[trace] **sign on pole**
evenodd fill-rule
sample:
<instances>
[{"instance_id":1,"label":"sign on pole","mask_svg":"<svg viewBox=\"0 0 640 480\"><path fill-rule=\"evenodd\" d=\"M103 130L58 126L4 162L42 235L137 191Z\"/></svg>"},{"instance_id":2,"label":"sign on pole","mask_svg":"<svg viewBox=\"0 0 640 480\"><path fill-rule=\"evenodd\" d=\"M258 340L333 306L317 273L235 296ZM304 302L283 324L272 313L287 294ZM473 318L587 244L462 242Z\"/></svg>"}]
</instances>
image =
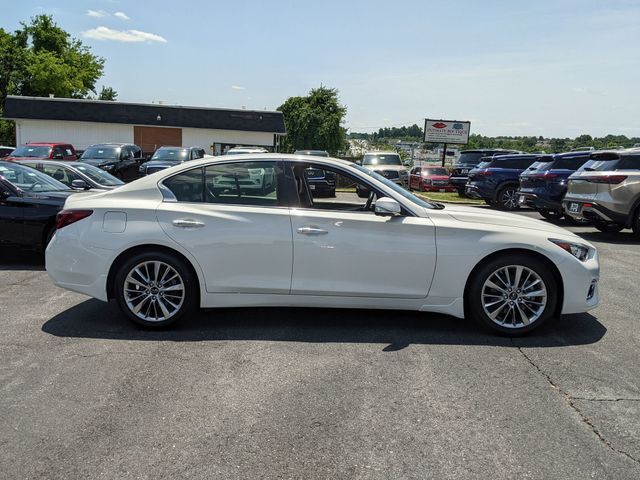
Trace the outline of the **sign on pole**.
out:
<instances>
[{"instance_id":1,"label":"sign on pole","mask_svg":"<svg viewBox=\"0 0 640 480\"><path fill-rule=\"evenodd\" d=\"M468 144L470 129L470 121L453 121L445 120L425 119L424 141L428 142L450 144Z\"/></svg>"}]
</instances>

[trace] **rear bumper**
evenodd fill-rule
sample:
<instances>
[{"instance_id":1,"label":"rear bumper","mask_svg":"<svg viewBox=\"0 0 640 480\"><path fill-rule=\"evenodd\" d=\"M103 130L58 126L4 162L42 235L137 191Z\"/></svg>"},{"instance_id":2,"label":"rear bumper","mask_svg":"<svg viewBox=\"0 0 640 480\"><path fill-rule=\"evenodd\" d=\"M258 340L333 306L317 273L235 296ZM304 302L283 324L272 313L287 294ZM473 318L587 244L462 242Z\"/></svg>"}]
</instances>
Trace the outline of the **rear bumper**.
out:
<instances>
[{"instance_id":1,"label":"rear bumper","mask_svg":"<svg viewBox=\"0 0 640 480\"><path fill-rule=\"evenodd\" d=\"M457 189L464 189L466 184L468 180L468 177L456 176L458 177L450 177L449 182Z\"/></svg>"},{"instance_id":2,"label":"rear bumper","mask_svg":"<svg viewBox=\"0 0 640 480\"><path fill-rule=\"evenodd\" d=\"M536 209L540 209L560 211L562 210L562 205L560 201L555 201L551 199L541 196L535 193L529 192L517 191L518 201L521 206L525 206Z\"/></svg>"},{"instance_id":3,"label":"rear bumper","mask_svg":"<svg viewBox=\"0 0 640 480\"><path fill-rule=\"evenodd\" d=\"M465 193L468 197L476 199L481 199L487 201L493 200L493 192L488 194L485 191L474 184L467 184L465 187Z\"/></svg>"},{"instance_id":4,"label":"rear bumper","mask_svg":"<svg viewBox=\"0 0 640 480\"><path fill-rule=\"evenodd\" d=\"M565 198L562 203L563 210L568 215L577 220L600 220L615 223L629 227L630 221L630 216L626 214L621 214L601 205L594 201L587 201L580 199Z\"/></svg>"}]
</instances>

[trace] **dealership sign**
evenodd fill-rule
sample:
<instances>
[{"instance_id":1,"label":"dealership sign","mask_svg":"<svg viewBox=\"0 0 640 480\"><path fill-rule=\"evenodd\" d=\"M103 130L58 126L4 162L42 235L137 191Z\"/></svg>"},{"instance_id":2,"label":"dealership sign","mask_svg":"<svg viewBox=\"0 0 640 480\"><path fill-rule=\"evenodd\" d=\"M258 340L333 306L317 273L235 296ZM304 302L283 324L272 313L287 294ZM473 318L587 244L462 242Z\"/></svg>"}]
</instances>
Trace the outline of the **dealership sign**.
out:
<instances>
[{"instance_id":1,"label":"dealership sign","mask_svg":"<svg viewBox=\"0 0 640 480\"><path fill-rule=\"evenodd\" d=\"M426 119L425 122L424 134L425 132L424 141L427 142L453 144L467 144L470 131L470 122L466 121L456 121L438 120Z\"/></svg>"}]
</instances>

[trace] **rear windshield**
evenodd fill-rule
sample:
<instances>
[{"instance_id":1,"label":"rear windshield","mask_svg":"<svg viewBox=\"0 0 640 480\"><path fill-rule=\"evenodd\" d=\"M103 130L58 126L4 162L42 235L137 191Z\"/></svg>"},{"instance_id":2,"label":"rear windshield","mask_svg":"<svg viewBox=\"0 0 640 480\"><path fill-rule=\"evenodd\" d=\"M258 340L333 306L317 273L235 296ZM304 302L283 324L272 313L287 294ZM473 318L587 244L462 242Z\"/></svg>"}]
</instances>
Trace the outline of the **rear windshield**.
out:
<instances>
[{"instance_id":1,"label":"rear windshield","mask_svg":"<svg viewBox=\"0 0 640 480\"><path fill-rule=\"evenodd\" d=\"M362 165L402 165L401 159L398 154L364 154Z\"/></svg>"},{"instance_id":2,"label":"rear windshield","mask_svg":"<svg viewBox=\"0 0 640 480\"><path fill-rule=\"evenodd\" d=\"M90 178L92 180L101 185L106 186L114 186L123 185L124 182L101 169L92 165L80 162L74 162L73 167Z\"/></svg>"},{"instance_id":3,"label":"rear windshield","mask_svg":"<svg viewBox=\"0 0 640 480\"><path fill-rule=\"evenodd\" d=\"M578 171L610 171L615 170L620 160L618 158L613 160L590 160L585 163Z\"/></svg>"},{"instance_id":4,"label":"rear windshield","mask_svg":"<svg viewBox=\"0 0 640 480\"><path fill-rule=\"evenodd\" d=\"M482 157L487 156L485 152L462 152L459 157L457 163L458 164L473 165L477 165Z\"/></svg>"},{"instance_id":5,"label":"rear windshield","mask_svg":"<svg viewBox=\"0 0 640 480\"><path fill-rule=\"evenodd\" d=\"M81 157L81 159L115 159L119 158L120 152L120 147L89 147L84 152Z\"/></svg>"},{"instance_id":6,"label":"rear windshield","mask_svg":"<svg viewBox=\"0 0 640 480\"><path fill-rule=\"evenodd\" d=\"M189 149L158 149L154 154L150 160L163 160L179 162L183 161L188 159L189 153Z\"/></svg>"},{"instance_id":7,"label":"rear windshield","mask_svg":"<svg viewBox=\"0 0 640 480\"><path fill-rule=\"evenodd\" d=\"M579 157L564 157L556 159L550 166L549 169L568 170L576 170L586 163L590 158L587 156L583 156Z\"/></svg>"},{"instance_id":8,"label":"rear windshield","mask_svg":"<svg viewBox=\"0 0 640 480\"><path fill-rule=\"evenodd\" d=\"M49 157L52 147L46 146L30 146L27 145L18 147L12 152L12 156L19 157L33 157L42 158Z\"/></svg>"}]
</instances>

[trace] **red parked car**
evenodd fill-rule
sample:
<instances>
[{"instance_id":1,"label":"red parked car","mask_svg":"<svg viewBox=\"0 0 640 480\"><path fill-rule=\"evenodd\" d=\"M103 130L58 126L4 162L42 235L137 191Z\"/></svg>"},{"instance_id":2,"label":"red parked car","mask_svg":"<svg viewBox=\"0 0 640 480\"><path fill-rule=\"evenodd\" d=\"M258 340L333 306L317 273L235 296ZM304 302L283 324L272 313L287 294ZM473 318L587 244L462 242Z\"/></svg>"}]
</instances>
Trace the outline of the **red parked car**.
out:
<instances>
[{"instance_id":1,"label":"red parked car","mask_svg":"<svg viewBox=\"0 0 640 480\"><path fill-rule=\"evenodd\" d=\"M73 161L78 159L76 152L73 146L67 143L47 142L39 142L35 143L27 143L16 148L9 156L5 157L5 160L14 161L19 161L25 159L41 159L64 160L69 160Z\"/></svg>"},{"instance_id":2,"label":"red parked car","mask_svg":"<svg viewBox=\"0 0 640 480\"><path fill-rule=\"evenodd\" d=\"M411 168L409 180L409 189L411 190L445 192L455 191L458 189L449 182L449 171L443 167L419 166Z\"/></svg>"}]
</instances>

